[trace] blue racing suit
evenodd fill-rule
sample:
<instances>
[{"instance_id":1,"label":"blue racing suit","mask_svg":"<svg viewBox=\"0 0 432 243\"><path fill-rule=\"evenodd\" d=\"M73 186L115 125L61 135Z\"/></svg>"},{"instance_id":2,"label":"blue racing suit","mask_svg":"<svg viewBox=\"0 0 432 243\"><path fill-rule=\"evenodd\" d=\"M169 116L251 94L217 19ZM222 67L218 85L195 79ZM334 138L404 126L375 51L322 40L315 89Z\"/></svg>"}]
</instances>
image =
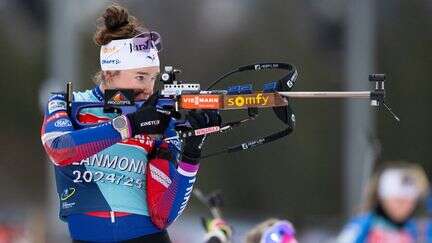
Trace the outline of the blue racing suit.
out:
<instances>
[{"instance_id":1,"label":"blue racing suit","mask_svg":"<svg viewBox=\"0 0 432 243\"><path fill-rule=\"evenodd\" d=\"M418 232L416 224L411 220L406 221L403 226L399 227L395 225L387 219L375 213L372 212L352 219L344 228L337 240L338 243L391 243L412 243L417 242Z\"/></svg>"},{"instance_id":2,"label":"blue racing suit","mask_svg":"<svg viewBox=\"0 0 432 243\"><path fill-rule=\"evenodd\" d=\"M424 236L425 240L426 243L432 243L432 220L428 219L430 220L427 220L425 228Z\"/></svg>"},{"instance_id":3,"label":"blue racing suit","mask_svg":"<svg viewBox=\"0 0 432 243\"><path fill-rule=\"evenodd\" d=\"M429 194L426 201L426 206L428 214L428 217L424 225L423 236L425 242L428 243L432 243L432 202L432 192L429 192Z\"/></svg>"},{"instance_id":4,"label":"blue racing suit","mask_svg":"<svg viewBox=\"0 0 432 243\"><path fill-rule=\"evenodd\" d=\"M168 225L176 219L184 209L191 194L198 166L179 161L170 160L153 152L167 147L167 144L156 143L155 139L147 135L143 134L128 138L122 138L120 133L112 126L111 121L114 115L103 113L102 108L89 108L80 113L78 118L81 123L95 123L91 128L76 129L66 111L66 102L64 94L53 94L48 101L41 131L41 139L46 152L53 163L60 206L60 218L68 223L69 229L73 239L86 241L105 242L122 241L160 232L166 229ZM74 101L86 101L103 102L103 94L97 85L94 89L81 92L73 92Z\"/></svg>"}]
</instances>

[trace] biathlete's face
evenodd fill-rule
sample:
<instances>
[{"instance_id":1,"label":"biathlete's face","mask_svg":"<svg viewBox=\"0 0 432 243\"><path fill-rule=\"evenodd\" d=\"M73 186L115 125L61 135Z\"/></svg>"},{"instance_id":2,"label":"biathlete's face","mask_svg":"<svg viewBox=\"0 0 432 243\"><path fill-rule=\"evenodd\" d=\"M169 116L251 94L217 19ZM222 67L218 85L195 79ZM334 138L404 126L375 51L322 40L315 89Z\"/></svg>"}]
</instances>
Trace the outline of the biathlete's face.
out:
<instances>
[{"instance_id":1,"label":"biathlete's face","mask_svg":"<svg viewBox=\"0 0 432 243\"><path fill-rule=\"evenodd\" d=\"M383 199L381 200L382 206L384 210L388 215L389 217L398 222L402 222L404 221L409 217L410 217L416 207L417 203L417 199L415 198L403 198L393 197L391 198Z\"/></svg>"},{"instance_id":2,"label":"biathlete's face","mask_svg":"<svg viewBox=\"0 0 432 243\"><path fill-rule=\"evenodd\" d=\"M134 97L136 101L141 100L146 100L154 91L154 85L160 71L158 66L154 67L148 67L118 71L114 71L106 72L105 75L106 82L103 86L104 89L133 89L135 92L135 97Z\"/></svg>"}]
</instances>

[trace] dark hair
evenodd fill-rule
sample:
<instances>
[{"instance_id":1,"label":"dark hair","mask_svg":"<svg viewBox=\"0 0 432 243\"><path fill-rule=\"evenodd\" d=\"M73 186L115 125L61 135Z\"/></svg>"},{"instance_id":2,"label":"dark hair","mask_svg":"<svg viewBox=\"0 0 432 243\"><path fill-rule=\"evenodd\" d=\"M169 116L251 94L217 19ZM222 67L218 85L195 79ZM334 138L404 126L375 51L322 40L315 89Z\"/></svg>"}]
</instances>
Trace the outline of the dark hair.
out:
<instances>
[{"instance_id":1,"label":"dark hair","mask_svg":"<svg viewBox=\"0 0 432 243\"><path fill-rule=\"evenodd\" d=\"M94 35L93 39L95 43L99 46L105 45L113 40L120 39L125 39L134 37L145 31L149 30L133 16L129 14L128 10L116 3L113 3L112 5L106 8L102 16L98 18L97 22L97 29ZM104 82L105 76L104 72L100 71L94 75L93 80L96 84ZM113 75L117 75L119 73L114 71Z\"/></svg>"},{"instance_id":2,"label":"dark hair","mask_svg":"<svg viewBox=\"0 0 432 243\"><path fill-rule=\"evenodd\" d=\"M111 40L132 38L142 32L147 31L147 28L141 23L133 16L129 14L127 9L123 7L116 3L113 3L112 5L106 8L104 13L98 20L97 29L93 39L96 44L100 46L108 44Z\"/></svg>"}]
</instances>

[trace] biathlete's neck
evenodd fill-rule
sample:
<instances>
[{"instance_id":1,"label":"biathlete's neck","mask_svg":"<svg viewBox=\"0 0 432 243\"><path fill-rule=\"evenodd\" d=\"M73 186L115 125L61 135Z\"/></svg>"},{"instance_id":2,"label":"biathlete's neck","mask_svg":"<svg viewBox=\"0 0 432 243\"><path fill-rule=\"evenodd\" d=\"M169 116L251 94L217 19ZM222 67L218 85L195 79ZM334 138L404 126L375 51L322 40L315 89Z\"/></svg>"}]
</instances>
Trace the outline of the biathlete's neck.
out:
<instances>
[{"instance_id":1,"label":"biathlete's neck","mask_svg":"<svg viewBox=\"0 0 432 243\"><path fill-rule=\"evenodd\" d=\"M92 90L93 95L100 101L104 101L104 92L100 87L100 85L96 85L98 86L95 86Z\"/></svg>"},{"instance_id":2,"label":"biathlete's neck","mask_svg":"<svg viewBox=\"0 0 432 243\"><path fill-rule=\"evenodd\" d=\"M383 218L390 223L400 229L401 228L403 228L410 218L410 217L402 221L398 221L394 220L388 215L380 204L378 204L374 211L376 215L377 215Z\"/></svg>"},{"instance_id":3,"label":"biathlete's neck","mask_svg":"<svg viewBox=\"0 0 432 243\"><path fill-rule=\"evenodd\" d=\"M101 92L103 93L106 91L104 90L108 88L106 87L104 87L106 86L102 83L101 83L97 86Z\"/></svg>"}]
</instances>

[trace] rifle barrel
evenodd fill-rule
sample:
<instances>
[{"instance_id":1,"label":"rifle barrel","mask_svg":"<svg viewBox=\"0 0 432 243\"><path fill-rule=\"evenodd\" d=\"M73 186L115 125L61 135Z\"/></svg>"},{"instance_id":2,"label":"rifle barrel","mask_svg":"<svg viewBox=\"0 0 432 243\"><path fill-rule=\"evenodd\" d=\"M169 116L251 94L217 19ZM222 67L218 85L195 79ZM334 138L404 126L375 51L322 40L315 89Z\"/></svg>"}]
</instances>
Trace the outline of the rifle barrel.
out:
<instances>
[{"instance_id":1,"label":"rifle barrel","mask_svg":"<svg viewBox=\"0 0 432 243\"><path fill-rule=\"evenodd\" d=\"M360 98L369 99L371 95L371 91L366 91L348 92L321 91L317 92L278 92L281 96L293 98Z\"/></svg>"}]
</instances>

